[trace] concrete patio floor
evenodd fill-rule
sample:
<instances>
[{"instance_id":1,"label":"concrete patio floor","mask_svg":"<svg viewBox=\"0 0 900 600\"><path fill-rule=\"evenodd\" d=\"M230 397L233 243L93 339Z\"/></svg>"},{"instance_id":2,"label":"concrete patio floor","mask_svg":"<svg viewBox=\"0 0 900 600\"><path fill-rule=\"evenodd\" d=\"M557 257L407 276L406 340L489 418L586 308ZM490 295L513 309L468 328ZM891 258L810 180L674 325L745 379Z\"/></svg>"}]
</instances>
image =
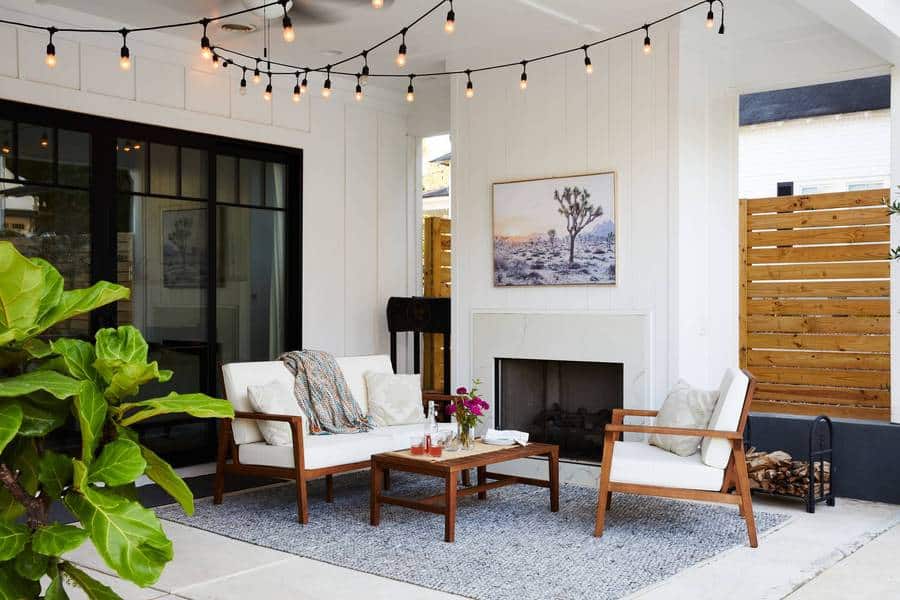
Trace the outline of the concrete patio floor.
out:
<instances>
[{"instance_id":1,"label":"concrete patio floor","mask_svg":"<svg viewBox=\"0 0 900 600\"><path fill-rule=\"evenodd\" d=\"M643 589L630 597L645 600L689 597L696 600L725 598L810 600L846 598L888 598L894 592L900 579L892 565L900 549L900 506L841 499L834 508L820 506L814 515L807 514L800 503L764 498L755 498L756 510L782 512L793 516L786 524L761 536L759 549L740 546L692 567L659 584ZM176 558L166 569L159 582L151 588L142 589L114 577L89 544L69 557L127 599L142 600L182 598L193 600L253 598L311 600L366 597L370 599L433 600L459 597L256 546L171 522L163 523L174 544ZM71 598L84 598L74 589Z\"/></svg>"}]
</instances>

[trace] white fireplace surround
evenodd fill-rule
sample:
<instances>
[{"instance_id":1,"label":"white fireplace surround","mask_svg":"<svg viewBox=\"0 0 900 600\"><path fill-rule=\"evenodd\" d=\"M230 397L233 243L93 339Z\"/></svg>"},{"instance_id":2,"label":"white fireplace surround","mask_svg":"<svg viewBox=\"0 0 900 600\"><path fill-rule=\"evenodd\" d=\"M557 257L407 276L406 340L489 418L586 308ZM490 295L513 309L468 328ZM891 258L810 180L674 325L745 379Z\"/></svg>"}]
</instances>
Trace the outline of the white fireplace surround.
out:
<instances>
[{"instance_id":1,"label":"white fireplace surround","mask_svg":"<svg viewBox=\"0 0 900 600\"><path fill-rule=\"evenodd\" d=\"M472 311L472 376L481 379L482 397L492 406L484 422L486 426L494 426L495 359L499 358L619 363L623 365L623 404L626 409L651 409L652 356L652 313L632 311L597 311L583 312L515 310L511 309L493 310L480 309Z\"/></svg>"}]
</instances>

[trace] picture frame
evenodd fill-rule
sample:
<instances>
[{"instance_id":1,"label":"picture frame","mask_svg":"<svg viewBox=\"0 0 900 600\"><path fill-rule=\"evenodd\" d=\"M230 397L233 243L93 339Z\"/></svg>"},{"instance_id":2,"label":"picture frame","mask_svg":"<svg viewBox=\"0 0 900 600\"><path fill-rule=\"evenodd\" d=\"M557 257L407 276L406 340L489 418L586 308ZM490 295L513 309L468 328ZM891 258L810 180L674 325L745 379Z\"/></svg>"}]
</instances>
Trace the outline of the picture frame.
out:
<instances>
[{"instance_id":1,"label":"picture frame","mask_svg":"<svg viewBox=\"0 0 900 600\"><path fill-rule=\"evenodd\" d=\"M617 285L617 195L616 172L608 171L576 175L496 182L492 188L492 223L493 279L495 287L538 286Z\"/></svg>"}]
</instances>

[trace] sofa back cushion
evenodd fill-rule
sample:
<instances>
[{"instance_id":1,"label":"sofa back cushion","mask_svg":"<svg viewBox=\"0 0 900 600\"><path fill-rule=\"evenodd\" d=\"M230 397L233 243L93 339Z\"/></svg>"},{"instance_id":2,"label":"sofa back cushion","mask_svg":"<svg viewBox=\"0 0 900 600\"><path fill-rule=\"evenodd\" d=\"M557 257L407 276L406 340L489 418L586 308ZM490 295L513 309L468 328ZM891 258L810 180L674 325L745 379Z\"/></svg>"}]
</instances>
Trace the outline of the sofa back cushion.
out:
<instances>
[{"instance_id":1,"label":"sofa back cushion","mask_svg":"<svg viewBox=\"0 0 900 600\"><path fill-rule=\"evenodd\" d=\"M366 356L337 357L336 361L344 375L347 384L354 399L364 415L369 415L368 394L365 379L366 372L385 373L393 373L390 357L386 355L369 355Z\"/></svg>"},{"instance_id":2,"label":"sofa back cushion","mask_svg":"<svg viewBox=\"0 0 900 600\"><path fill-rule=\"evenodd\" d=\"M726 372L720 385L718 399L708 424L708 429L720 431L737 431L749 385L749 379L746 374L730 367ZM731 455L731 441L720 438L712 438L706 437L701 444L701 459L705 465L725 469Z\"/></svg>"},{"instance_id":3,"label":"sofa back cushion","mask_svg":"<svg viewBox=\"0 0 900 600\"><path fill-rule=\"evenodd\" d=\"M276 381L292 390L294 378L281 361L266 361L262 362L254 362L232 363L224 365L222 369L226 396L236 411L254 412L248 395L248 387L252 385L261 385ZM235 444L243 444L263 441L263 437L256 423L252 420L240 419L235 419L232 424Z\"/></svg>"}]
</instances>

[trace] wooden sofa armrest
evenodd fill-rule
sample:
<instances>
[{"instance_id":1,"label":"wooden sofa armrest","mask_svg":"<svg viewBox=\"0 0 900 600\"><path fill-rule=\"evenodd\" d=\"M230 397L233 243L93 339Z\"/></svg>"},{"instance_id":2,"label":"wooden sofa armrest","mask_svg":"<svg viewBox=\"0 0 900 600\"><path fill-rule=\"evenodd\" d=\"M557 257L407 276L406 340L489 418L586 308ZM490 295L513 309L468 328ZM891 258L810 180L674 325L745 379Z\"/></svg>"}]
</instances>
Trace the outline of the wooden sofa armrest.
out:
<instances>
[{"instance_id":1,"label":"wooden sofa armrest","mask_svg":"<svg viewBox=\"0 0 900 600\"><path fill-rule=\"evenodd\" d=\"M613 409L612 422L614 424L624 424L624 417L628 416L645 417L656 417L659 411L653 410L631 409Z\"/></svg>"},{"instance_id":2,"label":"wooden sofa armrest","mask_svg":"<svg viewBox=\"0 0 900 600\"><path fill-rule=\"evenodd\" d=\"M628 432L631 433L654 433L662 435L682 435L708 437L732 440L739 440L743 438L741 433L734 431L728 431L685 428L665 427L642 425L628 425L613 423L605 426L605 432L612 434Z\"/></svg>"},{"instance_id":3,"label":"wooden sofa armrest","mask_svg":"<svg viewBox=\"0 0 900 600\"><path fill-rule=\"evenodd\" d=\"M265 413L238 411L235 411L234 418L237 419L243 419L260 420L286 422L291 423L302 424L302 416L292 415L270 414Z\"/></svg>"}]
</instances>

